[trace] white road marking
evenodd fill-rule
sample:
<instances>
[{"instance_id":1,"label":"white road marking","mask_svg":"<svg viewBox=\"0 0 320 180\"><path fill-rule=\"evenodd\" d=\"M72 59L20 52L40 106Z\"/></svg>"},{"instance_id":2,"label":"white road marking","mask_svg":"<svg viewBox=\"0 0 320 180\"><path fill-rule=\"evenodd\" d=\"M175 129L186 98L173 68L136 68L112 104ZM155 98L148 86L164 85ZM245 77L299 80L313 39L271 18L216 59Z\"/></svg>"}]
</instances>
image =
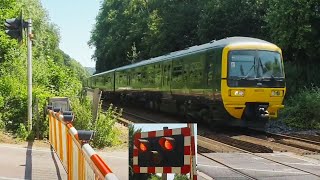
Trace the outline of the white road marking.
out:
<instances>
[{"instance_id":1,"label":"white road marking","mask_svg":"<svg viewBox=\"0 0 320 180\"><path fill-rule=\"evenodd\" d=\"M45 150L35 149L31 148L33 149L22 147L17 147L2 145L0 145L0 148L3 148L1 147L5 148L9 148L22 150L26 151L25 150L37 151L42 152L51 152L51 150Z\"/></svg>"},{"instance_id":2,"label":"white road marking","mask_svg":"<svg viewBox=\"0 0 320 180\"><path fill-rule=\"evenodd\" d=\"M0 180L28 180L26 179L14 178L4 177L0 176Z\"/></svg>"},{"instance_id":3,"label":"white road marking","mask_svg":"<svg viewBox=\"0 0 320 180\"><path fill-rule=\"evenodd\" d=\"M199 171L197 171L197 175L202 177L208 180L213 180L213 178Z\"/></svg>"},{"instance_id":4,"label":"white road marking","mask_svg":"<svg viewBox=\"0 0 320 180\"><path fill-rule=\"evenodd\" d=\"M102 155L98 155L101 157L105 157L106 158L110 157L111 158L124 159L128 159L128 157L122 157L116 156Z\"/></svg>"}]
</instances>

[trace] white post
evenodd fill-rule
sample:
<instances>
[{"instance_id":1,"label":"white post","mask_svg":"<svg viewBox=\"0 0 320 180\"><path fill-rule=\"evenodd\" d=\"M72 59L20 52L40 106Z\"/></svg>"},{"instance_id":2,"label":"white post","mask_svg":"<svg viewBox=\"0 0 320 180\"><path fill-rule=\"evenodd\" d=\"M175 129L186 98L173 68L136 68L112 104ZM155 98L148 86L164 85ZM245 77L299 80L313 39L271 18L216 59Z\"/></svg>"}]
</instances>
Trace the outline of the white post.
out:
<instances>
[{"instance_id":1,"label":"white post","mask_svg":"<svg viewBox=\"0 0 320 180\"><path fill-rule=\"evenodd\" d=\"M167 173L162 173L162 178L160 179L164 180L167 180ZM163 127L163 130L167 130L169 128L167 127Z\"/></svg>"},{"instance_id":2,"label":"white post","mask_svg":"<svg viewBox=\"0 0 320 180\"><path fill-rule=\"evenodd\" d=\"M191 142L191 148L190 146L191 150L190 163L191 166L190 171L190 179L193 180L197 180L196 162L196 157L195 159L196 154L195 149L195 138L194 140L195 134L194 135L195 127L195 123L188 123L188 127L190 128Z\"/></svg>"},{"instance_id":3,"label":"white post","mask_svg":"<svg viewBox=\"0 0 320 180\"><path fill-rule=\"evenodd\" d=\"M32 38L32 20L30 19L28 20L27 37L27 47L28 51L27 68L28 88L28 131L30 132L32 129Z\"/></svg>"}]
</instances>

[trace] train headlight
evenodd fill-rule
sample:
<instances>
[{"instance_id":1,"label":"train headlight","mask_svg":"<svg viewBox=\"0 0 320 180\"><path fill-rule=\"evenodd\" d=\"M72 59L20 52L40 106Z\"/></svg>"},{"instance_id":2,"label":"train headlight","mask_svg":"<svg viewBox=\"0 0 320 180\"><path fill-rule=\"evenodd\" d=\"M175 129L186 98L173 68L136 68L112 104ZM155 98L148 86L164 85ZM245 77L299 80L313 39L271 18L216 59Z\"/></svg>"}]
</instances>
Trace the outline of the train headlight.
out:
<instances>
[{"instance_id":1,"label":"train headlight","mask_svg":"<svg viewBox=\"0 0 320 180\"><path fill-rule=\"evenodd\" d=\"M271 96L278 97L284 96L283 95L283 90L272 90L271 92Z\"/></svg>"},{"instance_id":2,"label":"train headlight","mask_svg":"<svg viewBox=\"0 0 320 180\"><path fill-rule=\"evenodd\" d=\"M243 97L245 94L245 90L230 90L230 96L237 97Z\"/></svg>"}]
</instances>

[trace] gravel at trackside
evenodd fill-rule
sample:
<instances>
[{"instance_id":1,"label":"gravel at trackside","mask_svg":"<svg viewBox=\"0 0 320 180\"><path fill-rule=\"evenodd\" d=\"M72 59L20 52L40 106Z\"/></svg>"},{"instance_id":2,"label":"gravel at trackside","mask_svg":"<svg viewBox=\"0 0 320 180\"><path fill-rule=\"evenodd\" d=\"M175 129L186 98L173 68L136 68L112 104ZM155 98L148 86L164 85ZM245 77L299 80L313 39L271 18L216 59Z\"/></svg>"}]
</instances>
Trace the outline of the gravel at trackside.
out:
<instances>
[{"instance_id":1,"label":"gravel at trackside","mask_svg":"<svg viewBox=\"0 0 320 180\"><path fill-rule=\"evenodd\" d=\"M315 135L319 135L320 133L320 130L303 130L290 127L286 125L283 121L279 120L270 120L266 125L266 131L272 133L279 133L283 134L296 133L302 134ZM319 134L317 134L318 132Z\"/></svg>"}]
</instances>

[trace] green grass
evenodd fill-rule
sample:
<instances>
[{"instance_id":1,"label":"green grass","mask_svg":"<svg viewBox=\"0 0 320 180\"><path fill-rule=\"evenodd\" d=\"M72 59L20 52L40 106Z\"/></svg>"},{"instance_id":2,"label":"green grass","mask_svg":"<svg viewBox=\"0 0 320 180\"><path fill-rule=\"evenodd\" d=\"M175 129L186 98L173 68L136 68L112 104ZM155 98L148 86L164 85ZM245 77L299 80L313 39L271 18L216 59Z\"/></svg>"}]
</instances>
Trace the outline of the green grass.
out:
<instances>
[{"instance_id":1,"label":"green grass","mask_svg":"<svg viewBox=\"0 0 320 180\"><path fill-rule=\"evenodd\" d=\"M285 107L280 113L280 119L281 119L288 125L295 128L304 129L320 129L320 88L316 87L312 87L310 88L305 88L299 91L299 92L292 96L287 99L285 103Z\"/></svg>"}]
</instances>

